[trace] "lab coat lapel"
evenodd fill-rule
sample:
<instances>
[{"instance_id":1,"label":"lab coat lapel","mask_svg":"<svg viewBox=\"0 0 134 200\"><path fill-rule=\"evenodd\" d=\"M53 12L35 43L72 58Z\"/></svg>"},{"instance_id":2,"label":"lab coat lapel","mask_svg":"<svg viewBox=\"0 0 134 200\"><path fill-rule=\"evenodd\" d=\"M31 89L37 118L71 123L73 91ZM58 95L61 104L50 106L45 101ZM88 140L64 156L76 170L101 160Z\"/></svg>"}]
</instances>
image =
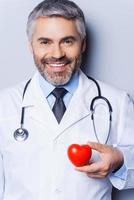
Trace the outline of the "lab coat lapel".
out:
<instances>
[{"instance_id":1,"label":"lab coat lapel","mask_svg":"<svg viewBox=\"0 0 134 200\"><path fill-rule=\"evenodd\" d=\"M38 123L41 123L44 128L44 129L51 130L51 132L58 129L58 124L53 114L53 113L50 108L46 99L43 94L41 89L39 85L38 77L38 73L36 73L32 79L28 87L24 96L23 102L22 105L23 106L26 108L29 108L29 114L32 119L38 121Z\"/></svg>"},{"instance_id":2,"label":"lab coat lapel","mask_svg":"<svg viewBox=\"0 0 134 200\"><path fill-rule=\"evenodd\" d=\"M93 82L88 79L84 73L80 71L80 74L79 85L67 108L67 109L60 123L61 124L58 124L50 108L46 99L43 94L38 81L38 74L36 73L34 77L32 79L27 89L23 100L23 104L21 104L25 107L31 107L29 114L32 119L37 121L43 125L44 129L50 130L52 134L53 139L57 138L60 134L62 134L65 130L69 128L87 116L91 114L90 110L90 106L92 98L96 95L96 91L94 91L94 87L90 87L93 85Z\"/></svg>"},{"instance_id":3,"label":"lab coat lapel","mask_svg":"<svg viewBox=\"0 0 134 200\"><path fill-rule=\"evenodd\" d=\"M84 73L80 71L80 74L79 85L74 95L71 100L65 113L61 121L59 128L59 132L57 136L61 134L67 129L76 123L83 119L87 116L91 114L90 110L90 106L92 98L95 96L96 91L94 91L93 87L90 86L94 83L91 81L90 81Z\"/></svg>"}]
</instances>

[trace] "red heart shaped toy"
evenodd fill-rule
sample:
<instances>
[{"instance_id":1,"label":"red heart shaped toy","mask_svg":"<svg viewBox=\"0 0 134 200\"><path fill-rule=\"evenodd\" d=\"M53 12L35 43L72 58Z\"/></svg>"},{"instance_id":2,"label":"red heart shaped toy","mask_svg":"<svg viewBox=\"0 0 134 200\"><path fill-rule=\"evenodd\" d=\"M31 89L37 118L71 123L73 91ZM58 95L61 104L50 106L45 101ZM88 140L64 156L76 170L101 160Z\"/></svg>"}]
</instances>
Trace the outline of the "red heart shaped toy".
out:
<instances>
[{"instance_id":1,"label":"red heart shaped toy","mask_svg":"<svg viewBox=\"0 0 134 200\"><path fill-rule=\"evenodd\" d=\"M88 164L92 154L92 151L90 146L85 144L86 145L72 144L68 147L67 153L70 160L74 165L78 167L83 166Z\"/></svg>"}]
</instances>

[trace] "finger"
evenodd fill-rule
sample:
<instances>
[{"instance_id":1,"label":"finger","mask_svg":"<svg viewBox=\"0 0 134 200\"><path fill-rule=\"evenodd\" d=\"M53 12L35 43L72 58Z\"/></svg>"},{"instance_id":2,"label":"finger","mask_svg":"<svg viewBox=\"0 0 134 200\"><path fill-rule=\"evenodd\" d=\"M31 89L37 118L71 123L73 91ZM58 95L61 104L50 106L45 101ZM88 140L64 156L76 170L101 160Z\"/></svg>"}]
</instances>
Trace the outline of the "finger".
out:
<instances>
[{"instance_id":1,"label":"finger","mask_svg":"<svg viewBox=\"0 0 134 200\"><path fill-rule=\"evenodd\" d=\"M95 142L88 142L88 145L93 149L101 153L105 152L107 148L107 145L102 144Z\"/></svg>"},{"instance_id":2,"label":"finger","mask_svg":"<svg viewBox=\"0 0 134 200\"><path fill-rule=\"evenodd\" d=\"M88 173L87 172L87 176L90 178L93 178L102 179L106 177L100 174L94 174L90 173L92 174Z\"/></svg>"},{"instance_id":3,"label":"finger","mask_svg":"<svg viewBox=\"0 0 134 200\"><path fill-rule=\"evenodd\" d=\"M109 173L109 171L105 171L101 170L103 171L93 172L95 173L89 173L91 172L85 173L90 177L95 177L102 178L106 177Z\"/></svg>"},{"instance_id":4,"label":"finger","mask_svg":"<svg viewBox=\"0 0 134 200\"><path fill-rule=\"evenodd\" d=\"M78 171L88 173L97 173L101 171L101 163L99 162L95 163L93 163L89 165L86 165L82 167L76 167L75 169Z\"/></svg>"}]
</instances>

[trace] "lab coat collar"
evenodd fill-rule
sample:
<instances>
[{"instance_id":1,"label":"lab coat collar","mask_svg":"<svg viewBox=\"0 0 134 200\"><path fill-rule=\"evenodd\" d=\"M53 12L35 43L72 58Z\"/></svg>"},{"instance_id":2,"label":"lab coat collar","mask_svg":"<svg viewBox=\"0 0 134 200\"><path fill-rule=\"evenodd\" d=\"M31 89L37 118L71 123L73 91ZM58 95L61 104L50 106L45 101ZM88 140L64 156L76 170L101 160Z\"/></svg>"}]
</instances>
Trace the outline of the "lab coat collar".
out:
<instances>
[{"instance_id":1,"label":"lab coat collar","mask_svg":"<svg viewBox=\"0 0 134 200\"><path fill-rule=\"evenodd\" d=\"M30 111L28 112L30 116L32 119L37 121L43 125L44 129L50 130L51 132L55 130L57 130L58 125L57 120L56 120L54 115L50 108L46 98L45 98L43 93L40 87L39 82L38 76L38 72L37 71L31 80L28 86L23 99L22 103L22 107L25 107L26 109L31 107Z\"/></svg>"},{"instance_id":2,"label":"lab coat collar","mask_svg":"<svg viewBox=\"0 0 134 200\"><path fill-rule=\"evenodd\" d=\"M79 86L78 87L74 95L71 100L65 113L61 121L59 128L59 135L57 135L57 137L67 129L74 125L74 124L78 122L86 117L91 114L90 107L91 102L93 97L96 95L96 90L95 92L94 87L90 87L94 84L91 80L90 81L84 73L80 70ZM89 94L90 92L90 96Z\"/></svg>"},{"instance_id":3,"label":"lab coat collar","mask_svg":"<svg viewBox=\"0 0 134 200\"><path fill-rule=\"evenodd\" d=\"M41 89L40 89L38 77L38 72L36 72L33 77L32 77L30 82L25 92L24 97L22 103L22 107L25 107L34 106L38 98L39 102L43 99L44 100ZM36 95L36 91L38 90L38 95Z\"/></svg>"},{"instance_id":4,"label":"lab coat collar","mask_svg":"<svg viewBox=\"0 0 134 200\"><path fill-rule=\"evenodd\" d=\"M44 128L53 131L53 139L58 137L61 134L67 129L74 125L76 123L83 119L87 116L91 114L90 109L90 104L92 99L95 94L94 93L93 87L91 87L94 83L88 79L86 75L80 70L79 83L78 87L68 106L68 107L60 123L61 124L58 124L49 106L47 101L44 97L43 93L39 85L39 82L37 72L33 77L25 93L24 100L23 98L22 106L26 107L33 106L33 109L31 109L31 117L35 120L37 120L43 124Z\"/></svg>"}]
</instances>

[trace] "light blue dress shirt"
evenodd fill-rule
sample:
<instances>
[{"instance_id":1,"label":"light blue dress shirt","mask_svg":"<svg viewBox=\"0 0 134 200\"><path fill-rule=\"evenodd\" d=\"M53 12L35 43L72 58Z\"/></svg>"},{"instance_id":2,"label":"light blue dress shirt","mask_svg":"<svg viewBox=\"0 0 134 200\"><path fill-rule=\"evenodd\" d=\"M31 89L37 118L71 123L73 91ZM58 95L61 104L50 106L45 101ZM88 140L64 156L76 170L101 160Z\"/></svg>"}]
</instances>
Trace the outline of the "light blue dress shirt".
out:
<instances>
[{"instance_id":1,"label":"light blue dress shirt","mask_svg":"<svg viewBox=\"0 0 134 200\"><path fill-rule=\"evenodd\" d=\"M55 102L55 97L50 93L54 90L55 86L46 81L41 75L42 74L38 73L39 79L39 84L43 93L45 98L46 98L51 109L52 109L53 106ZM79 71L77 71L72 77L70 81L66 84L63 87L68 91L64 97L63 96L63 100L65 104L65 105L67 109L67 105L68 106L70 101L78 86L79 82Z\"/></svg>"}]
</instances>

